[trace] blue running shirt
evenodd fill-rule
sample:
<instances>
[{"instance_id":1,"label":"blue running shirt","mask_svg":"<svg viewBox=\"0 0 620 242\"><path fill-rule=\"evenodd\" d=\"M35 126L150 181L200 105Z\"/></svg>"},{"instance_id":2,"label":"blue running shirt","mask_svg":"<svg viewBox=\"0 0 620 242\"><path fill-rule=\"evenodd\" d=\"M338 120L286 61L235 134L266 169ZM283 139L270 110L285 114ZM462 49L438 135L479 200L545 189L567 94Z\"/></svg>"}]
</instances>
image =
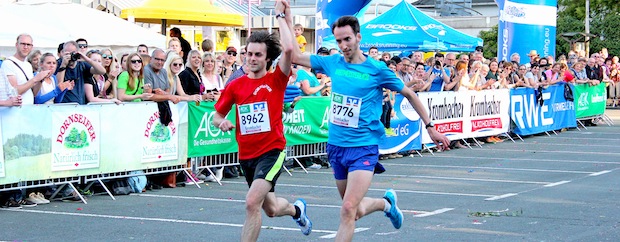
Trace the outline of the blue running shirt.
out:
<instances>
[{"instance_id":1,"label":"blue running shirt","mask_svg":"<svg viewBox=\"0 0 620 242\"><path fill-rule=\"evenodd\" d=\"M347 63L342 55L323 56L311 55L311 62L312 68L329 76L332 81L332 100L330 106L330 117L328 143L343 147L355 147L373 145L378 145L381 138L385 132L384 127L379 120L382 113L382 104L383 96L382 87L395 91L401 91L404 87L404 83L383 63L367 57L365 62L360 64L353 64ZM356 105L361 102L361 106Z\"/></svg>"}]
</instances>

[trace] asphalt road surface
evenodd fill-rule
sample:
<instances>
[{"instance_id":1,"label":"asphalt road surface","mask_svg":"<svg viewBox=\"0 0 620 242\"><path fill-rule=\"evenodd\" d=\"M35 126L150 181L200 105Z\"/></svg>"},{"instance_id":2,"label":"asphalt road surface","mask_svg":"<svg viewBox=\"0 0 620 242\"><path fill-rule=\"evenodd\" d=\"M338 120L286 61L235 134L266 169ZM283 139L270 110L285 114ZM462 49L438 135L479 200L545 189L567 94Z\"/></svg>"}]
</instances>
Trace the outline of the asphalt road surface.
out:
<instances>
[{"instance_id":1,"label":"asphalt road surface","mask_svg":"<svg viewBox=\"0 0 620 242\"><path fill-rule=\"evenodd\" d=\"M374 213L358 221L354 241L620 241L620 136L620 110L608 110L607 114L619 125L613 126L602 125L550 135L526 137L524 141L484 144L482 148L452 150L432 155L424 153L424 157L407 157L382 161L388 172L375 176L368 196L380 198L388 187L398 192L399 206L405 213L405 222L401 229L396 230L382 213ZM16 210L0 209L0 240L14 241L238 241L244 219L244 200L247 189L244 179L224 179L222 187L214 183L203 184L200 189L194 186L121 196L114 200L104 194L88 197L88 204L59 202ZM263 216L263 227L258 241L332 241L339 223L340 201L330 169L311 170L308 175L299 170L293 170L293 177L283 174L278 182L275 193L292 201L303 197L309 204L308 213L314 224L314 231L305 237L290 217L270 218Z\"/></svg>"}]
</instances>

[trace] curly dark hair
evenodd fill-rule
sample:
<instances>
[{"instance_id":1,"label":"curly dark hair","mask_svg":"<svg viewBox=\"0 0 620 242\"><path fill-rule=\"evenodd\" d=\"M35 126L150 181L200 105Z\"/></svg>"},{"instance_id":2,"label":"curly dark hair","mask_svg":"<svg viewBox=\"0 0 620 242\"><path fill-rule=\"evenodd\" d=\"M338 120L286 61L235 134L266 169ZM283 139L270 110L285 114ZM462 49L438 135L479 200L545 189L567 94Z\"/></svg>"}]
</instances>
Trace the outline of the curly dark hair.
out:
<instances>
[{"instance_id":1,"label":"curly dark hair","mask_svg":"<svg viewBox=\"0 0 620 242\"><path fill-rule=\"evenodd\" d=\"M266 46L266 57L268 60L266 67L267 71L271 67L273 62L282 52L281 47L278 36L274 33L269 33L266 31L255 31L247 38L247 43L264 43Z\"/></svg>"}]
</instances>

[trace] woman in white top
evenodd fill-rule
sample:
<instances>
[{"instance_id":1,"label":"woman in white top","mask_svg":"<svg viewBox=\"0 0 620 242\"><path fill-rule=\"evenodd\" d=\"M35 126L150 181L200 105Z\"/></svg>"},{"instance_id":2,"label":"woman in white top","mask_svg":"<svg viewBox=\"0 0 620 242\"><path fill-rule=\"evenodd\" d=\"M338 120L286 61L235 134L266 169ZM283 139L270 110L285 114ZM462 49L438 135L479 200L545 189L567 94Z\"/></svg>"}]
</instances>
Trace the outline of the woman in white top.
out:
<instances>
[{"instance_id":1,"label":"woman in white top","mask_svg":"<svg viewBox=\"0 0 620 242\"><path fill-rule=\"evenodd\" d=\"M215 70L216 66L216 59L211 52L207 52L203 54L202 61L202 65L200 69L200 74L205 88L205 92L212 92L215 97L216 102L219 98L220 94L220 90L224 89L224 84L221 76L217 75Z\"/></svg>"},{"instance_id":2,"label":"woman in white top","mask_svg":"<svg viewBox=\"0 0 620 242\"><path fill-rule=\"evenodd\" d=\"M72 90L75 84L73 80L65 82L64 83L64 79L57 80L56 75L53 74L48 77L44 78L40 89L34 99L34 104L51 104L60 102L64 96L67 90ZM51 71L52 73L56 70L57 64L56 59L53 54L49 53L45 53L40 57L38 65L39 67L39 71Z\"/></svg>"}]
</instances>

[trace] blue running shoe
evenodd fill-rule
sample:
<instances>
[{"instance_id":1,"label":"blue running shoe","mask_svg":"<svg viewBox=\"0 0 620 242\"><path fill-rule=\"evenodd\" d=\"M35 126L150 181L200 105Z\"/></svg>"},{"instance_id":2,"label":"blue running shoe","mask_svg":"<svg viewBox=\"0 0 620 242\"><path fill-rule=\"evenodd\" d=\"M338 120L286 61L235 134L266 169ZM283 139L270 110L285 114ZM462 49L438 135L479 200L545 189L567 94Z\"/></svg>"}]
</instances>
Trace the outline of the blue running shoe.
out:
<instances>
[{"instance_id":1,"label":"blue running shoe","mask_svg":"<svg viewBox=\"0 0 620 242\"><path fill-rule=\"evenodd\" d=\"M304 199L298 199L293 205L299 208L301 212L299 219L294 219L295 221L299 226L301 230L304 235L308 235L311 233L312 229L312 223L308 217L306 213L306 203Z\"/></svg>"},{"instance_id":2,"label":"blue running shoe","mask_svg":"<svg viewBox=\"0 0 620 242\"><path fill-rule=\"evenodd\" d=\"M393 225L396 229L400 229L402 225L404 219L402 211L398 208L397 203L397 196L394 190L392 189L388 189L383 197L385 199L391 204L391 208L390 211L385 213L385 214L391 221Z\"/></svg>"}]
</instances>

